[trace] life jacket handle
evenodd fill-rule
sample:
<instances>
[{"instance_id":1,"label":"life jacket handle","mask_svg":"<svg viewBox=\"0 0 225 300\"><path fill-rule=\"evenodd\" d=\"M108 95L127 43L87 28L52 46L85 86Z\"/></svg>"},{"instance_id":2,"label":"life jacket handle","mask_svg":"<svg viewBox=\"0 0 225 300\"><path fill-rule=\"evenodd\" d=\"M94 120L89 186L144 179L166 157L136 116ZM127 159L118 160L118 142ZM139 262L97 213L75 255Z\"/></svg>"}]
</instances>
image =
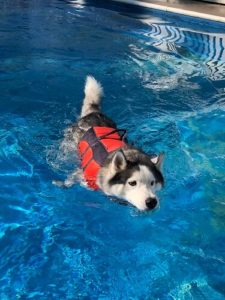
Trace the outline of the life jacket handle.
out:
<instances>
[{"instance_id":1,"label":"life jacket handle","mask_svg":"<svg viewBox=\"0 0 225 300\"><path fill-rule=\"evenodd\" d=\"M118 132L118 133L122 132L122 134L120 134L121 139L119 140L124 140L127 133L127 130L123 129L116 129L112 130L113 131L107 133L103 135L98 137L98 140L101 140L106 138L108 138L106 137L110 135ZM118 140L117 138L109 138L112 139Z\"/></svg>"}]
</instances>

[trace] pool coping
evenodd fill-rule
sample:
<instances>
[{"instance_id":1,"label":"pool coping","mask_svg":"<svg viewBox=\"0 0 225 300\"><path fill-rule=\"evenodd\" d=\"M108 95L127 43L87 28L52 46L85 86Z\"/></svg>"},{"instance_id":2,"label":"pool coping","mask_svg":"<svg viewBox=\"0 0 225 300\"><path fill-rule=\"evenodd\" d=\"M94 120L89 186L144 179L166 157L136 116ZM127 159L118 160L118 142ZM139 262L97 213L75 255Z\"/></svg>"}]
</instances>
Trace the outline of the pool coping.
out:
<instances>
[{"instance_id":1,"label":"pool coping","mask_svg":"<svg viewBox=\"0 0 225 300\"><path fill-rule=\"evenodd\" d=\"M113 1L125 3L149 8L163 11L175 13L198 18L206 19L212 21L220 22L225 23L225 6L223 6L218 4L204 3L207 9L205 10L210 10L210 8L215 8L219 10L219 8L223 10L224 10L224 16L209 13L201 11L205 9L203 7L202 9L203 2L202 4L195 2L194 3L195 8L198 8L198 12L192 9L190 9L190 4L193 1L189 1L189 4L172 2L174 3L165 3L157 1L142 0L136 1L138 0L113 0Z\"/></svg>"}]
</instances>

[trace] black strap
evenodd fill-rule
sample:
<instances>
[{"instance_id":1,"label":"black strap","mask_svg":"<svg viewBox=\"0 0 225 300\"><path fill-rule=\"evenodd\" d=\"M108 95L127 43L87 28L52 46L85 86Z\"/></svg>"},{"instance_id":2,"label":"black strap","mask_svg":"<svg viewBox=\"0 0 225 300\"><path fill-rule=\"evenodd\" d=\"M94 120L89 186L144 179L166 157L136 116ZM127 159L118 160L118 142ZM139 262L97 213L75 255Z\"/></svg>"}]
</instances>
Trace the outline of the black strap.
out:
<instances>
[{"instance_id":1,"label":"black strap","mask_svg":"<svg viewBox=\"0 0 225 300\"><path fill-rule=\"evenodd\" d=\"M99 137L98 136L98 140L100 140L104 139L110 135L118 132L118 133L122 132L122 134L120 134L121 139L119 140L124 140L127 133L127 130L123 129L115 129L110 132L103 135ZM118 140L117 138L109 138L112 139Z\"/></svg>"}]
</instances>

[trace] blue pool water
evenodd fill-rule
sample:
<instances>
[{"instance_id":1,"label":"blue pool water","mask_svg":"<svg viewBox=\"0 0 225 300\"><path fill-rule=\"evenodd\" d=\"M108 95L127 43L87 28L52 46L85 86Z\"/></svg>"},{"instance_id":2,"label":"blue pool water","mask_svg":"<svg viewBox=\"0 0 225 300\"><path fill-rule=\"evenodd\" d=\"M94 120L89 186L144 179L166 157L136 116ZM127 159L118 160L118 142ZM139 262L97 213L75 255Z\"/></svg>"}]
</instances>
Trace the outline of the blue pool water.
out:
<instances>
[{"instance_id":1,"label":"blue pool water","mask_svg":"<svg viewBox=\"0 0 225 300\"><path fill-rule=\"evenodd\" d=\"M225 97L225 25L159 13L138 8L115 5L108 1L84 1L6 0L1 2L0 21L0 149L1 200L0 205L0 300L31 299L192 299L225 299ZM78 185L68 190L61 190L51 184L52 179L65 178L76 163L73 146L63 139L64 131L78 116L83 95L84 78L90 73L102 82L105 90L104 111L122 127L129 129L129 139L148 152L164 151L166 155L164 170L167 185L160 194L161 206L154 214L140 213L132 207L118 205L100 193L90 191Z\"/></svg>"}]
</instances>

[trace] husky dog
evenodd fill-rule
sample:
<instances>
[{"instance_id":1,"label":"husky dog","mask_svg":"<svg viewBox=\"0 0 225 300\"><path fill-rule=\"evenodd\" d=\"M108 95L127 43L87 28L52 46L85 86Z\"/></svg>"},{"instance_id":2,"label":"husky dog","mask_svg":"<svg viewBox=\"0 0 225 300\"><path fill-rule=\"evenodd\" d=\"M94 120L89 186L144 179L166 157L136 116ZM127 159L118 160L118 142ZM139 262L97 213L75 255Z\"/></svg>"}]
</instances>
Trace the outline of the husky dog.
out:
<instances>
[{"instance_id":1,"label":"husky dog","mask_svg":"<svg viewBox=\"0 0 225 300\"><path fill-rule=\"evenodd\" d=\"M84 92L85 96L80 117L72 127L72 134L75 145L78 150L83 147L82 142L86 143L87 147L82 150L85 155L89 152L89 157L86 162L86 166L82 163L82 168L74 171L64 182L58 181L52 182L61 187L71 187L76 181L88 181L89 179L84 170L90 162L94 165L98 164L94 160L93 150L99 142L116 142L118 145L114 151L108 151L104 154L104 158L97 167L95 178L94 186L89 184L90 187L101 190L107 195L113 196L131 204L140 210L152 210L158 206L159 201L155 193L161 189L164 183L164 179L161 170L164 157L163 154L151 156L145 153L141 150L127 143L127 141L120 132L115 123L101 112L100 104L103 93L102 85L91 76L87 76ZM90 131L93 136L93 128L101 131L106 128L106 132L108 129L112 130L102 136L96 136L94 141L90 142ZM87 142L87 136L89 136L89 140Z\"/></svg>"}]
</instances>

